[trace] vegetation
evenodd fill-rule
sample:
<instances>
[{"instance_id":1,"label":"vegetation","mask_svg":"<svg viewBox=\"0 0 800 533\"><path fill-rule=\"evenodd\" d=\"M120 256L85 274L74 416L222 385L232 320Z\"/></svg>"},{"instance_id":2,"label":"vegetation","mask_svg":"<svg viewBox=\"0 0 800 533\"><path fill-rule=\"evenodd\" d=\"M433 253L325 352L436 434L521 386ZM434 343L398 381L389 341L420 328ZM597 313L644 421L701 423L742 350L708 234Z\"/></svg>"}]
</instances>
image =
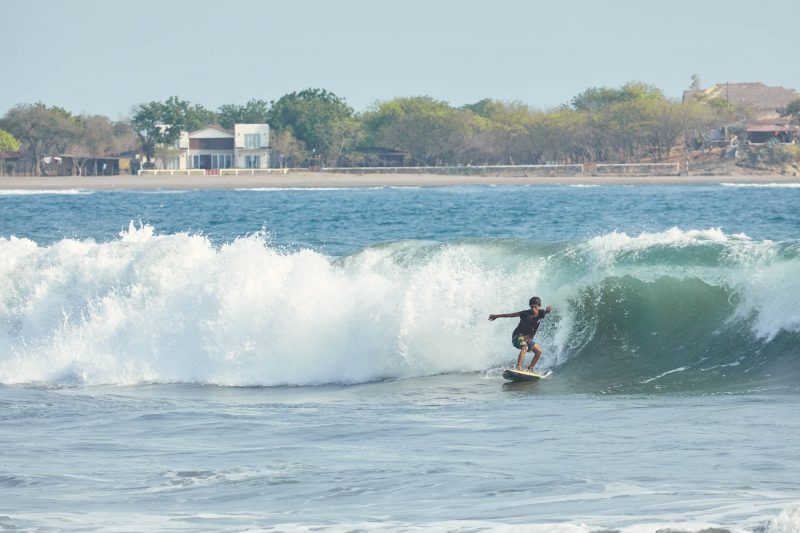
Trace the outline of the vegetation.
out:
<instances>
[{"instance_id":1,"label":"vegetation","mask_svg":"<svg viewBox=\"0 0 800 533\"><path fill-rule=\"evenodd\" d=\"M32 173L37 176L42 174L42 162L44 157L67 154L83 157L104 155L135 147L129 126L123 122L114 123L104 116L75 116L64 109L56 106L49 107L40 102L35 104L22 104L12 107L0 121L0 127L13 135L19 142L18 149L27 162Z\"/></svg>"},{"instance_id":2,"label":"vegetation","mask_svg":"<svg viewBox=\"0 0 800 533\"><path fill-rule=\"evenodd\" d=\"M152 161L155 156L157 148L162 145L170 146L175 144L180 135L181 131L193 131L209 123L217 122L219 118L218 114L211 112L199 105L193 105L187 101L181 100L175 95L163 102L152 101L135 107L130 124L140 141L141 149L146 159L146 167L152 166Z\"/></svg>"},{"instance_id":3,"label":"vegetation","mask_svg":"<svg viewBox=\"0 0 800 533\"><path fill-rule=\"evenodd\" d=\"M272 104L267 121L277 131L290 134L304 145L314 158L320 158L318 164L335 164L343 154L356 148L358 126L353 109L340 98L334 94L322 89L309 89L299 92L294 92L284 96Z\"/></svg>"},{"instance_id":4,"label":"vegetation","mask_svg":"<svg viewBox=\"0 0 800 533\"><path fill-rule=\"evenodd\" d=\"M0 129L0 152L15 152L19 149L20 145L16 138L12 135L4 130Z\"/></svg>"},{"instance_id":5,"label":"vegetation","mask_svg":"<svg viewBox=\"0 0 800 533\"><path fill-rule=\"evenodd\" d=\"M269 119L269 114L270 104L264 100L252 99L242 106L233 104L227 104L220 107L218 113L217 121L221 127L232 130L235 124L254 124L267 123Z\"/></svg>"},{"instance_id":6,"label":"vegetation","mask_svg":"<svg viewBox=\"0 0 800 533\"><path fill-rule=\"evenodd\" d=\"M791 117L792 122L796 124L800 124L800 99L796 99L791 102L784 108L778 109L779 115L786 117Z\"/></svg>"},{"instance_id":7,"label":"vegetation","mask_svg":"<svg viewBox=\"0 0 800 533\"><path fill-rule=\"evenodd\" d=\"M539 110L521 103L486 99L459 108L428 96L400 97L377 103L363 113L356 113L342 98L321 88L290 93L273 102L253 98L244 105L227 104L214 111L173 96L164 101L145 102L134 107L127 122L114 122L103 116L75 116L63 109L38 103L14 106L0 121L0 127L19 140L19 148L34 174L40 174L42 157L68 153L91 158L137 148L151 166L158 155L173 150L181 131L190 131L215 123L228 130L236 123L270 123L274 163L289 166L317 165L348 166L363 164L365 151L380 149L403 159L406 165L485 165L660 161L673 157L675 147L702 148L707 131L747 117L747 111L720 99L699 97L683 103L668 99L659 88L634 81L618 88L591 87L571 99L567 104L551 110ZM780 111L800 122L800 99ZM761 161L780 159L779 154L761 156ZM693 85L699 86L699 79L693 78Z\"/></svg>"},{"instance_id":8,"label":"vegetation","mask_svg":"<svg viewBox=\"0 0 800 533\"><path fill-rule=\"evenodd\" d=\"M788 164L793 161L799 161L798 155L800 155L797 145L791 145L787 146L775 140L771 140L761 145L754 145L746 147L745 152L746 159L749 164L754 167L775 166L782 166Z\"/></svg>"},{"instance_id":9,"label":"vegetation","mask_svg":"<svg viewBox=\"0 0 800 533\"><path fill-rule=\"evenodd\" d=\"M5 153L10 152L16 152L20 149L20 144L14 136L0 128L0 175L5 174Z\"/></svg>"},{"instance_id":10,"label":"vegetation","mask_svg":"<svg viewBox=\"0 0 800 533\"><path fill-rule=\"evenodd\" d=\"M463 152L471 136L473 115L470 111L453 109L447 103L426 97L398 98L378 105L376 109L366 113L362 120L366 137L370 145L387 147L407 152L415 165L438 165L455 163Z\"/></svg>"}]
</instances>

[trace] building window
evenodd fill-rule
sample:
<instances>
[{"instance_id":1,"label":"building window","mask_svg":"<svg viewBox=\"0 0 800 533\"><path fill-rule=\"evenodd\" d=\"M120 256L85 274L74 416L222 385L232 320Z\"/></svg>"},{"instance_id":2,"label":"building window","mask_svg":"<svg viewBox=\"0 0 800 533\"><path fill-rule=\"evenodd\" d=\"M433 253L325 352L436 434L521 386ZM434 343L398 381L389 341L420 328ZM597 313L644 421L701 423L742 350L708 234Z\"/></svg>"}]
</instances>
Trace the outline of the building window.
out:
<instances>
[{"instance_id":1,"label":"building window","mask_svg":"<svg viewBox=\"0 0 800 533\"><path fill-rule=\"evenodd\" d=\"M232 168L232 154L213 154L211 155L192 155L192 168L210 170L208 169Z\"/></svg>"},{"instance_id":2,"label":"building window","mask_svg":"<svg viewBox=\"0 0 800 533\"><path fill-rule=\"evenodd\" d=\"M260 148L260 134L245 134L245 149L255 149Z\"/></svg>"},{"instance_id":3,"label":"building window","mask_svg":"<svg viewBox=\"0 0 800 533\"><path fill-rule=\"evenodd\" d=\"M245 168L260 168L260 156L247 155L245 158Z\"/></svg>"},{"instance_id":4,"label":"building window","mask_svg":"<svg viewBox=\"0 0 800 533\"><path fill-rule=\"evenodd\" d=\"M231 168L232 158L230 154L215 154L211 156L211 168L214 169L227 168Z\"/></svg>"}]
</instances>

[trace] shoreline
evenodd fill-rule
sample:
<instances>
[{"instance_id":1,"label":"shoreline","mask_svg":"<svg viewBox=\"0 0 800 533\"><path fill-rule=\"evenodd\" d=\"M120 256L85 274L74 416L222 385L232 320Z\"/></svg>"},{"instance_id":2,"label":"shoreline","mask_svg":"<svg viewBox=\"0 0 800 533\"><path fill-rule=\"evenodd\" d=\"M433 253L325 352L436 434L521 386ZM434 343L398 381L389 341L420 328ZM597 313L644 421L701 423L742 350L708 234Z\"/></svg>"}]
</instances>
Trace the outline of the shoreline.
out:
<instances>
[{"instance_id":1,"label":"shoreline","mask_svg":"<svg viewBox=\"0 0 800 533\"><path fill-rule=\"evenodd\" d=\"M115 190L206 189L312 188L434 187L441 187L465 185L625 185L632 186L730 183L741 184L800 184L800 176L775 175L733 175L648 176L644 177L618 176L530 177L516 177L420 174L367 174L359 175L339 173L298 172L287 174L228 176L211 175L201 176L136 176L132 175L112 176L0 177L0 190L65 190L78 189L102 191Z\"/></svg>"}]
</instances>

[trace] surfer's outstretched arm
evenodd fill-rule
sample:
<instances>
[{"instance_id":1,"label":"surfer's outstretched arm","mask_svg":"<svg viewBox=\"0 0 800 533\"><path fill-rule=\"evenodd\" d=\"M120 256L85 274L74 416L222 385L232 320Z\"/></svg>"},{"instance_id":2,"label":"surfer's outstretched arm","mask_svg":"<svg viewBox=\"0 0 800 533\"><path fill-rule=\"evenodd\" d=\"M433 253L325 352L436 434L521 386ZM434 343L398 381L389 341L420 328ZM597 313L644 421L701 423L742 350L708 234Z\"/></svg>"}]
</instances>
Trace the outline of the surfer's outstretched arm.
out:
<instances>
[{"instance_id":1,"label":"surfer's outstretched arm","mask_svg":"<svg viewBox=\"0 0 800 533\"><path fill-rule=\"evenodd\" d=\"M498 314L490 314L488 319L491 321L495 320L497 318L514 318L514 317L518 318L520 315L519 311L514 313Z\"/></svg>"}]
</instances>

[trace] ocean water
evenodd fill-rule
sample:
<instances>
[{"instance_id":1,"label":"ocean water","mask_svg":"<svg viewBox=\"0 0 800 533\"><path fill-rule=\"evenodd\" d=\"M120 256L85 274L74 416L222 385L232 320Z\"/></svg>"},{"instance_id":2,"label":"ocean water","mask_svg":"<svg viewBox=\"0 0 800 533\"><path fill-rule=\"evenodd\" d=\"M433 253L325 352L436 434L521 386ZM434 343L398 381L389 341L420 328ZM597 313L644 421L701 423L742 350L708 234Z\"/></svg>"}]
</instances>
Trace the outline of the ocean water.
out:
<instances>
[{"instance_id":1,"label":"ocean water","mask_svg":"<svg viewBox=\"0 0 800 533\"><path fill-rule=\"evenodd\" d=\"M800 187L777 185L570 186L96 192L88 191L0 191L0 529L42 531L517 531L597 532L714 531L788 533L800 530ZM517 357L509 338L515 319L486 320L489 314L520 311L535 294L554 307L537 334L545 353L537 368L554 372L540 383L508 384L500 375Z\"/></svg>"}]
</instances>

